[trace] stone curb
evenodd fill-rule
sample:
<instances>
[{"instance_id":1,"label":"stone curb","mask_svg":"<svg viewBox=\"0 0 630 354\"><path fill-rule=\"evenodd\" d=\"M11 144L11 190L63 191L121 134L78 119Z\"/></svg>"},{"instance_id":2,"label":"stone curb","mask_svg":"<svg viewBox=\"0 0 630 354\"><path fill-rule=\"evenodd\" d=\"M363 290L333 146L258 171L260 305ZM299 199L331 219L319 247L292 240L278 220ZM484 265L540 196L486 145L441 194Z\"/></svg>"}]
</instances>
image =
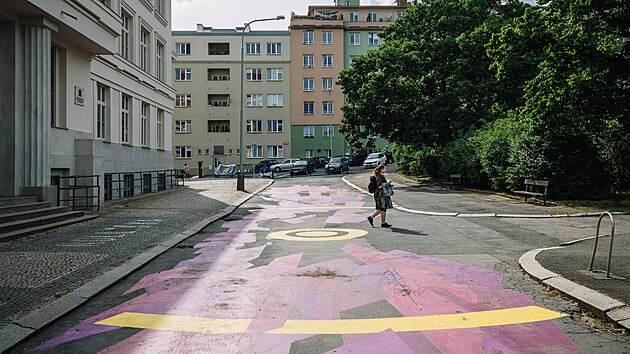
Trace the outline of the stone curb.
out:
<instances>
[{"instance_id":1,"label":"stone curb","mask_svg":"<svg viewBox=\"0 0 630 354\"><path fill-rule=\"evenodd\" d=\"M12 349L61 317L82 305L123 278L142 267L178 244L194 235L209 225L229 215L250 199L273 184L273 179L251 194L240 199L234 204L227 207L217 214L205 219L186 230L175 235L169 239L138 255L121 265L99 276L71 292L15 321L0 330L0 353L5 353Z\"/></svg>"},{"instance_id":2,"label":"stone curb","mask_svg":"<svg viewBox=\"0 0 630 354\"><path fill-rule=\"evenodd\" d=\"M581 307L585 308L593 314L600 318L616 324L620 327L630 330L630 307L622 302L603 294L569 280L545 268L536 260L536 256L543 251L565 248L565 246L554 247L530 250L519 258L519 264L524 271L542 284L546 285L560 292L579 303Z\"/></svg>"},{"instance_id":3,"label":"stone curb","mask_svg":"<svg viewBox=\"0 0 630 354\"><path fill-rule=\"evenodd\" d=\"M423 211L407 208L393 203L394 209L405 212L415 214L429 216L457 217L462 218L475 218L492 217L508 219L510 218L533 219L564 218L599 217L603 213L593 213L595 212L572 214L559 214L555 215L545 214L513 214L491 213L482 213L474 214L451 212L441 212ZM372 194L368 191L349 181L346 177L341 178L346 184L362 193L372 196ZM614 212L613 215L625 215L625 213Z\"/></svg>"}]
</instances>

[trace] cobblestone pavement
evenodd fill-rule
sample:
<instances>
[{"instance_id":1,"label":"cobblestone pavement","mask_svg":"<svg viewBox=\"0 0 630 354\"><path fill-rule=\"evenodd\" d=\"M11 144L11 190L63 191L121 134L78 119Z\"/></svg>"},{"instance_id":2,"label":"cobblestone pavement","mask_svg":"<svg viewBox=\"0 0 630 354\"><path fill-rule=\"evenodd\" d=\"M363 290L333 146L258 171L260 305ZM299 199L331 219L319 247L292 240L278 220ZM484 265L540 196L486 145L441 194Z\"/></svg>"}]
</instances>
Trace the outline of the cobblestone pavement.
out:
<instances>
[{"instance_id":1,"label":"cobblestone pavement","mask_svg":"<svg viewBox=\"0 0 630 354\"><path fill-rule=\"evenodd\" d=\"M369 197L353 191L335 177L324 178L279 179L272 187L246 203L230 217L209 226L42 332L13 352L65 353L384 353L630 353L630 338L582 315L575 303L557 296L527 276L518 266L518 256L540 244L556 243L561 240L539 232L544 226L536 223L530 228L526 220L470 219L420 216L394 210L387 213L392 229L371 228L365 219L373 204ZM519 308L554 314L551 318L526 320L508 313ZM466 328L479 312L507 309L505 314L487 316L495 325L483 322ZM451 315L460 319L431 322L433 315Z\"/></svg>"},{"instance_id":2,"label":"cobblestone pavement","mask_svg":"<svg viewBox=\"0 0 630 354\"><path fill-rule=\"evenodd\" d=\"M218 213L245 194L235 191L235 179L187 181L187 188L126 200L116 201L108 205L98 219L48 232L7 242L0 243L0 328L71 291L179 232L208 217ZM259 180L248 180L248 190L255 190L267 181Z\"/></svg>"}]
</instances>

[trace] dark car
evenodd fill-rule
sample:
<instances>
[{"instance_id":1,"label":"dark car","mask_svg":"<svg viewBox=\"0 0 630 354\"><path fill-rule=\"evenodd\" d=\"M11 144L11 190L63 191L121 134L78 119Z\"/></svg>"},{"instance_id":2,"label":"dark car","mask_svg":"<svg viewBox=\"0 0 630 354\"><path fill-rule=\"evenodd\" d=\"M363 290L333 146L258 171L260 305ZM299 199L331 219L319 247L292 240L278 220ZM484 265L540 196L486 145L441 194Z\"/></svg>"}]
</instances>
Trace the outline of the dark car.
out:
<instances>
[{"instance_id":1,"label":"dark car","mask_svg":"<svg viewBox=\"0 0 630 354\"><path fill-rule=\"evenodd\" d=\"M349 173L349 160L345 157L333 157L328 163L325 167L325 171L327 174L332 173L342 173L344 172Z\"/></svg>"},{"instance_id":2,"label":"dark car","mask_svg":"<svg viewBox=\"0 0 630 354\"><path fill-rule=\"evenodd\" d=\"M316 157L312 158L313 161L315 165L315 168L321 168L325 166L328 162L329 160L330 159L324 156L318 156L320 157Z\"/></svg>"},{"instance_id":3,"label":"dark car","mask_svg":"<svg viewBox=\"0 0 630 354\"><path fill-rule=\"evenodd\" d=\"M263 166L267 166L269 167L278 163L277 160L261 160L255 167L255 173L260 173Z\"/></svg>"},{"instance_id":4,"label":"dark car","mask_svg":"<svg viewBox=\"0 0 630 354\"><path fill-rule=\"evenodd\" d=\"M352 159L350 162L350 166L363 166L363 162L364 162L368 155L367 152L363 151L358 154L352 157Z\"/></svg>"},{"instance_id":5,"label":"dark car","mask_svg":"<svg viewBox=\"0 0 630 354\"><path fill-rule=\"evenodd\" d=\"M311 160L300 160L296 162L295 162L291 168L290 171L290 175L292 176L302 174L307 175L305 174L311 175L314 171L315 170L314 166L314 162Z\"/></svg>"}]
</instances>

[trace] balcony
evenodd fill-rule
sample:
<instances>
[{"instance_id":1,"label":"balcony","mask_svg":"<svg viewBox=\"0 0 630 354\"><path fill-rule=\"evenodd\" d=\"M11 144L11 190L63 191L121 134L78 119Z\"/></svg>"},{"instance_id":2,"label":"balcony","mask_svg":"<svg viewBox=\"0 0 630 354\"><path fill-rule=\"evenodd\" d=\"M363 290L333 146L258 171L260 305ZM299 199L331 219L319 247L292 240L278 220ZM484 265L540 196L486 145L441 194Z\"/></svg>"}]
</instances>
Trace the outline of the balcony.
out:
<instances>
[{"instance_id":1,"label":"balcony","mask_svg":"<svg viewBox=\"0 0 630 354\"><path fill-rule=\"evenodd\" d=\"M209 96L208 94L208 106L213 107L229 107L230 105L230 96L228 95L215 94L215 95L210 94Z\"/></svg>"},{"instance_id":2,"label":"balcony","mask_svg":"<svg viewBox=\"0 0 630 354\"><path fill-rule=\"evenodd\" d=\"M230 79L230 70L228 69L208 69L208 81L229 81Z\"/></svg>"},{"instance_id":3,"label":"balcony","mask_svg":"<svg viewBox=\"0 0 630 354\"><path fill-rule=\"evenodd\" d=\"M230 121L228 120L208 120L208 132L211 133L229 133L230 131Z\"/></svg>"},{"instance_id":4,"label":"balcony","mask_svg":"<svg viewBox=\"0 0 630 354\"><path fill-rule=\"evenodd\" d=\"M226 55L230 55L230 47L229 43L208 43L208 55L222 55L220 56Z\"/></svg>"}]
</instances>

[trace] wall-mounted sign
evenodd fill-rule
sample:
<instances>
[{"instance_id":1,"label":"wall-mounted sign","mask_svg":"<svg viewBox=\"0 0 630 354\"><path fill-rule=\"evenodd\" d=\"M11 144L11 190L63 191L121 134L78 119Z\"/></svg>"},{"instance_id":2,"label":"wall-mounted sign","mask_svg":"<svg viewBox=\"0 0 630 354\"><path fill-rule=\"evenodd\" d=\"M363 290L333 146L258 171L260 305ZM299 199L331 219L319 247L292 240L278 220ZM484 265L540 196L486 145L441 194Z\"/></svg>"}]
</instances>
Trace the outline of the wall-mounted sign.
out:
<instances>
[{"instance_id":1,"label":"wall-mounted sign","mask_svg":"<svg viewBox=\"0 0 630 354\"><path fill-rule=\"evenodd\" d=\"M80 106L84 106L85 102L84 96L85 92L85 91L83 88L76 86L74 88L74 100L76 105Z\"/></svg>"}]
</instances>

